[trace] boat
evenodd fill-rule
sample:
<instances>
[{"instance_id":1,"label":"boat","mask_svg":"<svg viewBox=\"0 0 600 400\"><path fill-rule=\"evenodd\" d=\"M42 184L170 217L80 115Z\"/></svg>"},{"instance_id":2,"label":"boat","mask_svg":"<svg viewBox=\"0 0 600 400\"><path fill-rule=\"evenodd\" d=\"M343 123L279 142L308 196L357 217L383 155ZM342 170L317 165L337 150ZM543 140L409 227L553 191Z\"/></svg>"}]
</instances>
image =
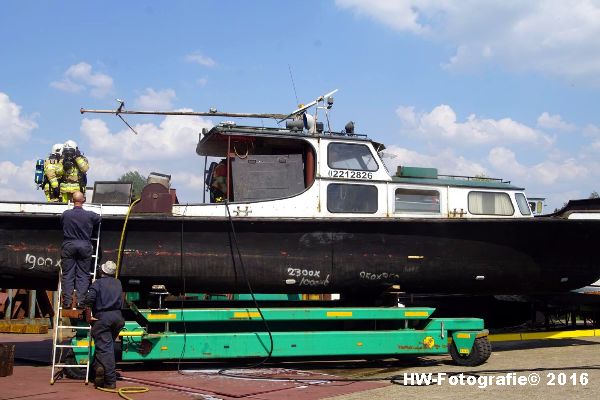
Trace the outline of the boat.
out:
<instances>
[{"instance_id":1,"label":"boat","mask_svg":"<svg viewBox=\"0 0 600 400\"><path fill-rule=\"evenodd\" d=\"M363 299L367 304L393 288L406 293L529 295L567 292L590 284L600 278L600 263L595 246L600 233L599 219L570 218L571 212L533 217L524 189L503 179L440 175L436 169L402 166L390 174L381 156L386 146L356 132L352 122L339 132L318 120L318 111L327 113L334 101L326 95L282 118L286 127L243 126L228 120L200 134L195 154L215 160L205 177L208 187L214 187L214 170L220 164L225 166L225 191L212 194L209 203L179 203L167 182L153 182L145 187L140 202L132 206L127 198L118 205L105 195L100 206L93 198L89 208L102 214L100 259L119 260L119 275L125 290L145 295L156 285L164 285L169 292L248 293L248 283L256 293L340 293L343 298ZM3 287L56 288L62 238L59 216L70 205L64 203L0 202L0 277ZM102 186L97 184L93 194L101 199ZM119 115L128 113L121 108L109 112ZM316 105L314 116L306 110Z\"/></svg>"}]
</instances>

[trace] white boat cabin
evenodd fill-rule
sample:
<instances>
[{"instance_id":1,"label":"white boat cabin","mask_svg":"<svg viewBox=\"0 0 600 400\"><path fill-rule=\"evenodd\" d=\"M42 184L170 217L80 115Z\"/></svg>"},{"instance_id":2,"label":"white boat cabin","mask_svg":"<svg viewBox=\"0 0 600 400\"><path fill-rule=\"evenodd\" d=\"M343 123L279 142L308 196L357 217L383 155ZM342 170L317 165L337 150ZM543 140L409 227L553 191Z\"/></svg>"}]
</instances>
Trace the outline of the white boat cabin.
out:
<instances>
[{"instance_id":1,"label":"white boat cabin","mask_svg":"<svg viewBox=\"0 0 600 400\"><path fill-rule=\"evenodd\" d=\"M235 124L222 124L212 129L201 138L196 149L197 155L221 158L221 166L214 162L206 180L207 186L213 188L212 203L218 215L222 215L222 202L227 201L237 217L329 218L531 218L532 214L523 189L500 179L481 178L438 175L435 168L399 167L394 176L390 176L380 156L384 146L363 136L352 133L322 133L308 134L301 130L236 126ZM212 215L205 206L200 208L188 208L186 215ZM223 191L216 190L216 179L221 179Z\"/></svg>"}]
</instances>

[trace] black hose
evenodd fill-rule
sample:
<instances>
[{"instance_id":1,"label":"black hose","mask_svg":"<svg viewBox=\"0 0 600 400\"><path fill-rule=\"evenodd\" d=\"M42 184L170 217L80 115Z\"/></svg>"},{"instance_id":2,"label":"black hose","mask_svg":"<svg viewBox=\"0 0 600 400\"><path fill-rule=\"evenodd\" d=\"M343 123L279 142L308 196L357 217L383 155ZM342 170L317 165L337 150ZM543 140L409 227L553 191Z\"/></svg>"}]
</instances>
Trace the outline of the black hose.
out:
<instances>
[{"instance_id":1,"label":"black hose","mask_svg":"<svg viewBox=\"0 0 600 400\"><path fill-rule=\"evenodd\" d=\"M270 348L267 356L261 362L244 367L245 368L255 368L267 362L271 357L274 349L274 345L272 333L261 309L258 304L249 280L247 276L243 259L239 247L237 236L231 215L228 201L225 201L225 205L227 213L234 245L238 256L243 276L255 306L260 315L261 318L268 333L270 342ZM236 264L234 255L232 252L232 261L235 269ZM222 372L227 370L229 368L226 368L219 371L219 375Z\"/></svg>"}]
</instances>

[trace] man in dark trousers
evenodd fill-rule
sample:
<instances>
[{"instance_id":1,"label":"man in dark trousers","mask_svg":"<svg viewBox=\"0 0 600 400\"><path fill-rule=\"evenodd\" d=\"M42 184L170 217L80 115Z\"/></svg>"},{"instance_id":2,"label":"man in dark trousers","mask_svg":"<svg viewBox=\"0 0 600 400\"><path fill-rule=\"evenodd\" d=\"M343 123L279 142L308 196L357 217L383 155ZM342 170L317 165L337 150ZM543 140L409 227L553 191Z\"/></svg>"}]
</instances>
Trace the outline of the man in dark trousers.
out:
<instances>
[{"instance_id":1,"label":"man in dark trousers","mask_svg":"<svg viewBox=\"0 0 600 400\"><path fill-rule=\"evenodd\" d=\"M86 318L92 325L91 334L95 344L95 383L96 387L111 389L116 389L116 367L114 349L114 343L124 325L124 321L121 312L123 297L121 282L115 278L116 265L113 261L108 261L100 267L100 277L91 285L83 302L86 307L90 307L94 317L89 319L89 313L86 309Z\"/></svg>"},{"instance_id":2,"label":"man in dark trousers","mask_svg":"<svg viewBox=\"0 0 600 400\"><path fill-rule=\"evenodd\" d=\"M72 199L74 204L72 209L64 211L61 217L64 238L61 251L62 265L62 276L63 308L72 308L72 294L74 287L77 292L79 301L84 297L90 284L91 260L93 252L93 247L91 241L92 234L97 228L101 219L99 215L91 211L84 210L82 207L85 200L84 194L78 191L73 193Z\"/></svg>"}]
</instances>

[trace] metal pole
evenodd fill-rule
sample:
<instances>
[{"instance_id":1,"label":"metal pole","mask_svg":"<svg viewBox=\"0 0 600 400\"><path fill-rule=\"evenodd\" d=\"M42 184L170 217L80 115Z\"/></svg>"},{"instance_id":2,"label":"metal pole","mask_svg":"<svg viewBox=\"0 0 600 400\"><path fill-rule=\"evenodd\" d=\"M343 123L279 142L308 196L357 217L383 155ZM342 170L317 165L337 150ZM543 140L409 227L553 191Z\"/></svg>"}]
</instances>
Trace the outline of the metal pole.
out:
<instances>
[{"instance_id":1,"label":"metal pole","mask_svg":"<svg viewBox=\"0 0 600 400\"><path fill-rule=\"evenodd\" d=\"M6 309L5 320L10 320L12 316L13 293L13 289L9 289L7 290L8 296L8 303Z\"/></svg>"},{"instance_id":2,"label":"metal pole","mask_svg":"<svg viewBox=\"0 0 600 400\"><path fill-rule=\"evenodd\" d=\"M29 293L29 319L32 320L35 318L35 311L36 299L37 291L35 290L30 290Z\"/></svg>"},{"instance_id":3,"label":"metal pole","mask_svg":"<svg viewBox=\"0 0 600 400\"><path fill-rule=\"evenodd\" d=\"M229 203L230 197L230 168L231 164L230 161L231 141L231 136L228 136L228 142L227 155L226 162L227 172L226 185L227 191L227 195L226 200L227 198L227 203Z\"/></svg>"},{"instance_id":4,"label":"metal pole","mask_svg":"<svg viewBox=\"0 0 600 400\"><path fill-rule=\"evenodd\" d=\"M206 183L207 179L207 172L206 168L207 164L207 156L205 156L204 159L204 172L203 176L204 180L203 189L204 187L203 194L203 203L206 203L206 195L207 187Z\"/></svg>"},{"instance_id":5,"label":"metal pole","mask_svg":"<svg viewBox=\"0 0 600 400\"><path fill-rule=\"evenodd\" d=\"M81 108L79 113L113 114L117 116L121 114L128 115L163 115L186 116L213 116L239 118L257 118L280 119L286 119L288 115L282 114L264 113L245 113L213 112L170 111L166 111L120 110L87 109Z\"/></svg>"}]
</instances>

